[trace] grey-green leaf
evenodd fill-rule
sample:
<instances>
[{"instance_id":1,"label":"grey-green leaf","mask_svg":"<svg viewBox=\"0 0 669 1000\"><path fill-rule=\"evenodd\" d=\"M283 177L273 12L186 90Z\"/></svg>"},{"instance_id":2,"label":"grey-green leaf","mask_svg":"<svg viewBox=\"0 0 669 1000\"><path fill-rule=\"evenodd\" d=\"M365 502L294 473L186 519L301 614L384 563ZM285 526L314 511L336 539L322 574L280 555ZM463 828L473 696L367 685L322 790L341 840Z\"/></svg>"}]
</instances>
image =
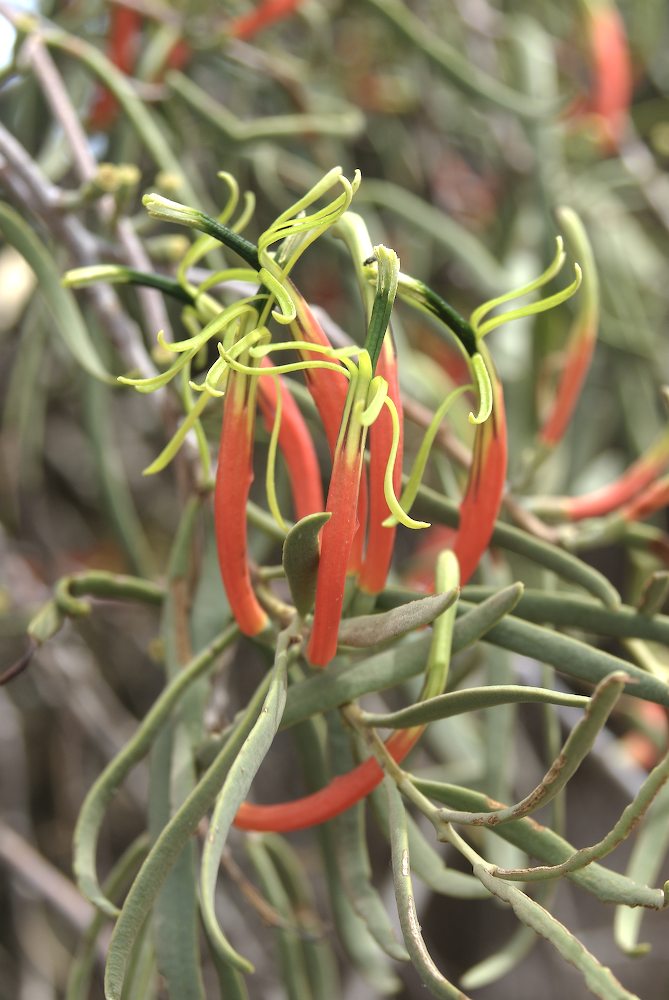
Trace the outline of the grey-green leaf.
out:
<instances>
[{"instance_id":1,"label":"grey-green leaf","mask_svg":"<svg viewBox=\"0 0 669 1000\"><path fill-rule=\"evenodd\" d=\"M595 957L587 951L578 939L546 910L516 887L494 877L484 865L476 864L473 872L495 896L511 906L519 920L549 941L567 961L571 962L582 974L589 989L602 1000L639 1000L636 996L625 989L613 975L609 969L601 965Z\"/></svg>"},{"instance_id":2,"label":"grey-green leaf","mask_svg":"<svg viewBox=\"0 0 669 1000\"><path fill-rule=\"evenodd\" d=\"M342 620L338 635L338 644L361 648L375 645L393 640L413 630L426 626L446 610L454 604L458 594L458 589L452 589L447 592L420 598L379 614L365 615Z\"/></svg>"},{"instance_id":3,"label":"grey-green leaf","mask_svg":"<svg viewBox=\"0 0 669 1000\"><path fill-rule=\"evenodd\" d=\"M289 585L294 604L300 616L305 617L312 608L316 590L316 581L320 554L319 541L320 532L332 515L328 512L319 512L304 517L293 526L286 537L283 549L283 565Z\"/></svg>"},{"instance_id":4,"label":"grey-green leaf","mask_svg":"<svg viewBox=\"0 0 669 1000\"><path fill-rule=\"evenodd\" d=\"M92 342L72 292L62 286L60 274L49 251L19 214L7 204L0 202L0 230L6 239L25 259L35 273L39 287L47 302L55 325L64 342L77 361L88 373L101 380L109 382L113 380L105 368Z\"/></svg>"},{"instance_id":5,"label":"grey-green leaf","mask_svg":"<svg viewBox=\"0 0 669 1000\"><path fill-rule=\"evenodd\" d=\"M437 968L428 952L421 934L412 886L406 813L400 792L391 778L385 778L384 782L388 796L392 861L395 892L401 928L407 949L414 965L422 981L432 995L445 1000L467 1000L466 995L446 979Z\"/></svg>"}]
</instances>

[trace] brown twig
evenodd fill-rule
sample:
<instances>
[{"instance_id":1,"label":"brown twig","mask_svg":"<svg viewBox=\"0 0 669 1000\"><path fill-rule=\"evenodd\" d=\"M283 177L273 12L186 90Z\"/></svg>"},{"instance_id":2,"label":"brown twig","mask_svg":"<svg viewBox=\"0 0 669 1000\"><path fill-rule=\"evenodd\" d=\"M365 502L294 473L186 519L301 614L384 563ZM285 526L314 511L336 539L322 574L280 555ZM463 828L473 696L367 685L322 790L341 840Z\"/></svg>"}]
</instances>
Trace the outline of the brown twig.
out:
<instances>
[{"instance_id":1,"label":"brown twig","mask_svg":"<svg viewBox=\"0 0 669 1000\"><path fill-rule=\"evenodd\" d=\"M0 861L35 893L47 902L75 928L81 933L85 931L96 912L94 907L82 897L72 882L59 871L19 834L0 819Z\"/></svg>"},{"instance_id":2,"label":"brown twig","mask_svg":"<svg viewBox=\"0 0 669 1000\"><path fill-rule=\"evenodd\" d=\"M97 174L98 165L92 153L86 136L61 76L51 55L40 36L35 32L26 39L22 52L31 67L54 116L61 126L72 151L74 162L81 181L85 182L93 180ZM139 288L138 295L143 312L147 332L163 331L167 339L173 339L168 315L162 295L155 290ZM150 270L150 261L129 220L120 218L115 223L116 233L125 253L125 263L138 270ZM115 208L113 195L106 195L97 201L98 215L103 223L109 224L114 220Z\"/></svg>"}]
</instances>

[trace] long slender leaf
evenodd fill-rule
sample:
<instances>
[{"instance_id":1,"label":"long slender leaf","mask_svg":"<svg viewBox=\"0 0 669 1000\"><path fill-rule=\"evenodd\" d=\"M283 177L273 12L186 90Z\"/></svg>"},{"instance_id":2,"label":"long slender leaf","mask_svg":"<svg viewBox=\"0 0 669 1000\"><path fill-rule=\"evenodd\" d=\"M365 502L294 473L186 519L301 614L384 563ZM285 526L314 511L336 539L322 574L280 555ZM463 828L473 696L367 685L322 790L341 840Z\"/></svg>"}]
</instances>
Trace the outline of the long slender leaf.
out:
<instances>
[{"instance_id":1,"label":"long slender leaf","mask_svg":"<svg viewBox=\"0 0 669 1000\"><path fill-rule=\"evenodd\" d=\"M305 959L296 925L296 916L292 909L289 897L282 883L271 856L261 838L247 838L246 850L258 876L265 898L284 919L284 925L276 928L275 934L277 939L280 959L281 976L288 1000L311 1000L314 996L309 982Z\"/></svg>"},{"instance_id":2,"label":"long slender leaf","mask_svg":"<svg viewBox=\"0 0 669 1000\"><path fill-rule=\"evenodd\" d=\"M621 816L607 835L594 845L578 850L571 858L559 865L511 871L507 870L495 869L494 873L497 877L501 877L518 881L536 881L547 877L551 878L574 871L606 856L624 841L638 824L669 777L669 753L650 773L632 802L626 807Z\"/></svg>"},{"instance_id":3,"label":"long slender leaf","mask_svg":"<svg viewBox=\"0 0 669 1000\"><path fill-rule=\"evenodd\" d=\"M105 976L106 1000L120 1000L126 973L128 957L133 942L143 924L166 877L204 815L213 803L224 779L245 740L255 724L265 698L271 675L268 675L255 692L235 730L188 798L174 815L157 839L131 887L115 927L110 946Z\"/></svg>"},{"instance_id":4,"label":"long slender leaf","mask_svg":"<svg viewBox=\"0 0 669 1000\"><path fill-rule=\"evenodd\" d=\"M68 349L80 365L92 376L109 383L113 379L105 368L93 344L72 292L62 286L60 273L50 252L20 215L7 204L0 202L0 231L8 242L18 250L35 273L41 294L45 297L56 328Z\"/></svg>"},{"instance_id":5,"label":"long slender leaf","mask_svg":"<svg viewBox=\"0 0 669 1000\"><path fill-rule=\"evenodd\" d=\"M669 686L662 680L650 675L633 664L565 635L553 632L530 623L509 617L486 633L486 640L511 651L532 657L555 668L559 672L592 684L597 684L606 676L616 671L626 673L631 678L624 688L627 694L669 707ZM458 610L463 612L471 608L468 602L460 600Z\"/></svg>"},{"instance_id":6,"label":"long slender leaf","mask_svg":"<svg viewBox=\"0 0 669 1000\"><path fill-rule=\"evenodd\" d=\"M561 705L572 707L585 707L590 699L584 696L574 695L542 688L517 685L491 685L487 687L475 687L439 696L390 713L363 713L362 720L367 726L394 728L404 728L490 707L520 703L535 703Z\"/></svg>"},{"instance_id":7,"label":"long slender leaf","mask_svg":"<svg viewBox=\"0 0 669 1000\"><path fill-rule=\"evenodd\" d=\"M282 725L284 729L314 714L330 710L370 692L380 691L400 683L424 671L431 647L431 636L424 636L375 655L362 662L351 663L347 660L335 660L326 671L291 687ZM515 584L498 593L482 604L470 607L468 612L456 621L453 629L452 650L457 652L472 644L484 635L514 607L522 592L522 584Z\"/></svg>"},{"instance_id":8,"label":"long slender leaf","mask_svg":"<svg viewBox=\"0 0 669 1000\"><path fill-rule=\"evenodd\" d=\"M285 704L289 655L290 634L285 630L278 639L275 663L269 688L259 716L239 750L230 768L217 798L202 856L201 871L201 906L203 921L212 947L218 951L221 959L229 962L241 972L253 972L253 966L232 948L219 925L215 911L215 894L221 857L228 833L239 807L246 797L254 777L267 754L278 729Z\"/></svg>"},{"instance_id":9,"label":"long slender leaf","mask_svg":"<svg viewBox=\"0 0 669 1000\"><path fill-rule=\"evenodd\" d=\"M402 985L393 971L388 958L371 935L361 918L357 915L344 891L336 859L335 830L330 822L317 827L317 833L330 903L332 919L340 942L349 963L365 980L371 989L380 995L396 993ZM325 764L322 747L315 720L309 719L295 729L297 745L308 785L313 789L325 786L330 776Z\"/></svg>"},{"instance_id":10,"label":"long slender leaf","mask_svg":"<svg viewBox=\"0 0 669 1000\"><path fill-rule=\"evenodd\" d=\"M629 878L642 883L651 883L656 880L664 864L669 846L669 786L665 785L652 805L634 844L626 873ZM614 932L618 945L626 952L633 955L643 954L649 950L649 945L639 943L639 936L644 910L627 906L619 906L616 911L614 922ZM669 883L665 883L665 894L669 888Z\"/></svg>"},{"instance_id":11,"label":"long slender leaf","mask_svg":"<svg viewBox=\"0 0 669 1000\"><path fill-rule=\"evenodd\" d=\"M489 899L489 893L473 875L449 868L425 836L408 812L406 816L411 866L416 875L435 892L449 897L461 899ZM381 787L371 793L370 798L372 806L382 833L389 839L390 829L387 796L385 789Z\"/></svg>"},{"instance_id":12,"label":"long slender leaf","mask_svg":"<svg viewBox=\"0 0 669 1000\"><path fill-rule=\"evenodd\" d=\"M400 794L393 780L387 777L384 781L389 807L390 834L394 882L399 918L406 946L412 961L422 981L432 995L447 1000L466 1000L466 995L451 983L439 972L427 950L423 939L416 909L411 878L411 869L405 809Z\"/></svg>"},{"instance_id":13,"label":"long slender leaf","mask_svg":"<svg viewBox=\"0 0 669 1000\"><path fill-rule=\"evenodd\" d=\"M359 803L336 818L333 822L338 864L346 892L354 910L364 922L372 936L383 950L393 959L405 961L409 959L408 953L397 940L392 924L378 892L372 884L372 872L366 837L364 803ZM355 764L350 744L350 736L335 713L331 713L328 718L330 757L335 774L347 773Z\"/></svg>"},{"instance_id":14,"label":"long slender leaf","mask_svg":"<svg viewBox=\"0 0 669 1000\"><path fill-rule=\"evenodd\" d=\"M619 673L610 675L598 685L582 718L569 735L561 751L540 783L517 804L501 809L479 812L467 812L455 810L443 810L442 815L446 821L476 825L494 826L525 816L549 803L568 782L591 749L598 734L603 727L613 707L620 696L625 682L625 675Z\"/></svg>"},{"instance_id":15,"label":"long slender leaf","mask_svg":"<svg viewBox=\"0 0 669 1000\"><path fill-rule=\"evenodd\" d=\"M549 623L559 626L576 628L599 635L620 638L637 638L669 644L669 616L658 614L650 616L624 604L614 610L602 607L599 603L580 596L562 592L548 592L526 589L514 610L516 616L538 624ZM470 586L465 588L462 595L465 600L476 602L486 599L495 592L489 587Z\"/></svg>"},{"instance_id":16,"label":"long slender leaf","mask_svg":"<svg viewBox=\"0 0 669 1000\"><path fill-rule=\"evenodd\" d=\"M97 911L79 944L75 958L69 970L65 996L65 1000L88 1000L96 959L96 950L101 932L108 918L104 913ZM125 888L136 872L148 852L149 842L146 835L140 835L119 858L103 886L103 891L108 899L113 899Z\"/></svg>"},{"instance_id":17,"label":"long slender leaf","mask_svg":"<svg viewBox=\"0 0 669 1000\"><path fill-rule=\"evenodd\" d=\"M589 989L602 1000L638 1000L635 994L628 991L621 985L608 968L603 967L595 957L587 951L580 941L539 904L514 886L495 878L484 865L476 864L473 872L491 892L495 896L512 907L517 917L527 926L547 939L561 954L581 972Z\"/></svg>"},{"instance_id":18,"label":"long slender leaf","mask_svg":"<svg viewBox=\"0 0 669 1000\"><path fill-rule=\"evenodd\" d=\"M277 834L268 834L263 838L265 846L271 855L290 899L295 919L299 927L307 972L313 994L319 1000L339 1000L342 991L336 959L327 929L317 912L314 892L301 856L289 843L287 839Z\"/></svg>"},{"instance_id":19,"label":"long slender leaf","mask_svg":"<svg viewBox=\"0 0 669 1000\"><path fill-rule=\"evenodd\" d=\"M89 791L80 811L75 830L73 866L81 892L104 912L115 917L118 913L116 906L108 900L99 885L96 864L97 841L106 810L116 791L133 766L145 756L156 736L184 694L195 681L215 666L217 656L239 635L236 626L230 626L214 640L168 685L139 726L137 731L118 754L107 766Z\"/></svg>"},{"instance_id":20,"label":"long slender leaf","mask_svg":"<svg viewBox=\"0 0 669 1000\"><path fill-rule=\"evenodd\" d=\"M618 903L655 909L662 909L666 903L662 889L652 889L594 862L583 870L567 873L569 879L604 902ZM575 854L575 848L563 838L550 829L529 818L524 818L489 828L498 836L544 862L550 864L559 864ZM501 804L492 801L483 794L460 786L414 778L414 784L427 797L455 809L477 811L498 809Z\"/></svg>"},{"instance_id":21,"label":"long slender leaf","mask_svg":"<svg viewBox=\"0 0 669 1000\"><path fill-rule=\"evenodd\" d=\"M196 884L196 846L191 840L184 848L167 876L155 902L151 916L157 964L169 995L189 1000L205 1000L197 931L198 907ZM202 712L198 690L201 680L191 685L180 702L175 713L159 735L152 751L149 807L150 833L155 841L174 813L194 789L196 781L192 743L200 738ZM161 628L166 676L169 682L179 676L189 655L191 644L187 579L191 570L194 534L199 524L200 502L195 497L184 507L170 554Z\"/></svg>"},{"instance_id":22,"label":"long slender leaf","mask_svg":"<svg viewBox=\"0 0 669 1000\"><path fill-rule=\"evenodd\" d=\"M599 599L606 607L615 608L620 604L620 596L610 582L600 573L576 557L552 544L543 541L522 530L497 521L490 544L522 556L532 562L554 572L563 579L579 585ZM415 505L415 515L456 528L459 523L459 512L456 504L430 488L421 486Z\"/></svg>"}]
</instances>

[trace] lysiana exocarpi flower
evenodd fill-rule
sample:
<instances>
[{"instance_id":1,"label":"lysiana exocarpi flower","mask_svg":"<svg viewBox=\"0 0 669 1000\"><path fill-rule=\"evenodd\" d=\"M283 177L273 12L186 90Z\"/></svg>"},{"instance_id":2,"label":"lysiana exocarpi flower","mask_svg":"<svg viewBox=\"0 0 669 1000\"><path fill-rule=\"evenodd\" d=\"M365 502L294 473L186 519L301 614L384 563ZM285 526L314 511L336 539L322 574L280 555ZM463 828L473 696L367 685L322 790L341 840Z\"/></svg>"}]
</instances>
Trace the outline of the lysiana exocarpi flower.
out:
<instances>
[{"instance_id":1,"label":"lysiana exocarpi flower","mask_svg":"<svg viewBox=\"0 0 669 1000\"><path fill-rule=\"evenodd\" d=\"M368 438L370 442L370 522L360 578L371 594L384 587L397 524L416 529L429 526L409 516L439 423L459 397L472 389L477 399L473 459L460 510L460 523L453 550L440 562L450 588L472 575L489 542L504 491L507 445L502 389L483 341L487 333L505 321L549 309L573 294L581 280L578 265L575 282L556 294L494 316L497 306L542 287L558 273L565 259L560 239L555 260L537 280L477 308L468 322L426 285L400 273L395 252L382 246L372 247L360 219L346 214L360 177L349 182L336 167L262 234L256 247L236 232L249 215L244 210L236 226L225 226L237 203L236 185L226 176L233 195L221 218L214 220L200 212L156 196L144 199L152 215L202 231L178 268L177 281L118 268L104 277L159 286L185 303L184 320L191 335L178 343L161 345L177 357L168 370L149 379L124 379L141 391L151 391L180 376L186 419L148 471L158 471L171 459L191 429L196 433L205 471L209 458L199 419L210 400L225 397L215 490L216 535L222 577L233 615L244 633L255 636L270 623L255 591L247 553L246 510L251 481L256 404L271 427L267 483L268 507L285 530L271 471L277 449L284 452L298 519L322 503L318 470L312 451L301 471L309 475L309 499L300 504L297 451L310 435L279 379L302 372L321 416L332 454L332 465L316 567L313 619L309 615L310 593L300 609L308 661L324 668L336 653L348 571L357 567L355 545L366 530L360 499ZM461 348L472 383L456 387L440 404L421 444L400 500L402 417L397 364L388 329L396 294L436 319ZM338 223L352 253L367 312L367 335L363 345L333 348L289 277L294 264L315 239ZM356 802L380 782L383 771L375 761L368 761L312 797L276 806L243 806L238 825L259 829L292 829L324 821ZM239 253L247 266L219 272L194 285L188 270L208 252L216 240ZM230 281L255 282L249 295L226 306L217 301L212 290ZM421 734L420 726L390 737L386 751L397 760L404 758ZM193 363L211 337L218 339L218 357L198 382L190 378ZM424 696L438 694L444 687L448 658L441 650L425 683ZM292 333L291 341L272 340L271 319ZM321 210L312 206L335 186L340 193ZM103 277L99 270L71 276L70 284ZM296 352L299 360L276 364L282 352ZM440 627L435 628L434 641L439 645Z\"/></svg>"},{"instance_id":2,"label":"lysiana exocarpi flower","mask_svg":"<svg viewBox=\"0 0 669 1000\"><path fill-rule=\"evenodd\" d=\"M246 508L250 486L253 478L252 465L254 430L256 381L246 375L233 371L228 378L224 407L214 499L216 538L221 574L232 612L242 632L250 636L256 635L266 627L268 619L257 598L251 582L247 554Z\"/></svg>"},{"instance_id":3,"label":"lysiana exocarpi flower","mask_svg":"<svg viewBox=\"0 0 669 1000\"><path fill-rule=\"evenodd\" d=\"M308 356L306 360L275 367L276 372L302 370L327 373L329 378L343 374L349 382L334 455L326 508L331 517L323 529L316 592L313 624L307 648L307 658L315 666L325 666L335 654L343 604L346 577L357 526L358 499L367 433L385 407L388 412L391 425L391 442L381 484L388 509L399 522L413 528L426 527L425 522L418 522L407 516L397 501L393 487L393 479L400 434L400 420L394 403L388 396L388 382L374 371L383 343L396 292L399 263L394 252L380 246L375 248L377 287L365 347L335 350L312 342L260 345L249 348L249 354L254 357L295 347ZM237 372L263 377L263 369L244 366L223 350L222 357ZM328 392L329 385L321 383L317 392ZM310 359L313 354L321 355L321 360Z\"/></svg>"},{"instance_id":4,"label":"lysiana exocarpi flower","mask_svg":"<svg viewBox=\"0 0 669 1000\"><path fill-rule=\"evenodd\" d=\"M561 270L566 258L561 237L557 237L554 260L539 277L519 288L486 302L476 309L467 321L429 287L411 277L400 275L399 294L414 306L431 315L451 334L463 354L479 398L478 414L470 413L470 420L476 426L472 458L466 488L460 507L460 522L452 546L460 562L460 581L465 584L474 572L490 541L501 505L505 486L508 454L506 421L502 386L484 342L486 335L504 323L551 309L568 299L579 288L582 278L580 265L575 264L575 278L567 287L551 295L491 316L499 306L535 292L550 282ZM437 426L459 396L473 386L465 385L457 388L444 399L419 451L401 499L402 507L409 512L414 502Z\"/></svg>"},{"instance_id":5,"label":"lysiana exocarpi flower","mask_svg":"<svg viewBox=\"0 0 669 1000\"><path fill-rule=\"evenodd\" d=\"M539 435L540 444L546 448L553 448L562 440L576 406L590 365L596 342L599 320L599 285L593 252L583 224L573 210L564 207L557 210L557 218L575 254L582 263L584 276L580 292L578 308L568 338L564 353L565 358L556 393Z\"/></svg>"},{"instance_id":6,"label":"lysiana exocarpi flower","mask_svg":"<svg viewBox=\"0 0 669 1000\"><path fill-rule=\"evenodd\" d=\"M469 323L457 314L430 289L404 276L398 277L401 290L403 277L406 296L420 308L430 312L454 332L467 354L469 366L479 390L479 412L469 418L477 424L473 457L467 488L460 508L460 523L452 553L444 553L437 567L435 583L438 590L448 582L464 582L473 571L490 540L502 498L506 475L507 445L506 425L501 385L482 341L485 334L507 320L549 309L563 301L576 291L581 281L580 269L577 264L575 280L561 292L494 317L488 316L498 305L542 287L560 270L566 257L559 239L554 261L540 277L522 288L485 304L473 313ZM297 800L265 806L245 803L238 812L235 822L240 828L286 832L320 824L343 812L370 793L383 779L383 770L375 759L370 758L347 774L336 777L323 789ZM450 394L439 409L419 451L401 501L404 510L408 510L414 501L438 424L455 400L472 386L465 385ZM428 672L422 697L432 697L442 691L446 682L448 658L452 620L443 614L441 626L435 624L433 650L440 650L430 658L443 668ZM420 738L422 726L396 732L387 740L386 751L397 762L402 761Z\"/></svg>"}]
</instances>

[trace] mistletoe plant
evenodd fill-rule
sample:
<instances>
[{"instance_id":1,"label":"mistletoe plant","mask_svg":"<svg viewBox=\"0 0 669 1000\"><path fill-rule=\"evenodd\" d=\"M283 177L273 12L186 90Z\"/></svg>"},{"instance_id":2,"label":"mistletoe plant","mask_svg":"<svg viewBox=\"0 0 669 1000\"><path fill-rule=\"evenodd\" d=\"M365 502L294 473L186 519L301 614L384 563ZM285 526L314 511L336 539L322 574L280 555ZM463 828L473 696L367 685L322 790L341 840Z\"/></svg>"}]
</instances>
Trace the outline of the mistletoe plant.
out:
<instances>
[{"instance_id":1,"label":"mistletoe plant","mask_svg":"<svg viewBox=\"0 0 669 1000\"><path fill-rule=\"evenodd\" d=\"M438 891L466 900L495 897L512 908L525 931L545 936L581 973L590 991L604 998L632 996L550 912L548 888L562 875L620 910L621 927L631 906L662 909L668 894L601 866L600 861L630 833L669 777L669 756L657 764L610 833L593 846L577 849L530 814L559 798L624 692L669 707L669 688L658 670L649 669L648 641L669 641L669 619L624 606L608 580L564 549L498 520L507 488L507 429L503 390L484 338L499 325L554 308L576 294L578 303L563 372L527 472L530 476L565 432L586 374L599 320L595 264L583 226L570 208L557 214L569 249L584 265L562 289L532 299L558 276L568 256L559 235L553 261L536 280L481 305L466 320L432 288L402 272L394 250L372 243L364 219L350 209L361 180L334 168L253 241L241 234L251 221L253 198L242 203L235 178L220 174L230 194L218 219L154 193L143 198L150 217L198 231L171 277L111 263L74 269L64 279L71 288L102 282L154 287L181 306L186 338L170 342L159 332L157 355L166 367L150 377L128 373L119 380L142 394L178 390L184 419L146 473L160 473L184 447L198 455L198 489L184 510L164 584L91 573L68 579L30 629L35 641L43 641L67 615L89 610L81 595L113 594L163 604L167 683L128 743L97 778L82 807L75 835L74 867L81 892L115 924L107 960L104 995L119 1000L135 989L151 926L166 920L175 945L158 947L156 959L172 997L205 995L196 916L201 916L223 997L246 997L253 968L233 924L219 918L219 872L233 826L264 834L248 838L248 855L276 922L280 961L290 996L337 996L336 973L295 848L282 834L316 827L337 932L349 957L381 993L394 986L389 963L410 961L433 996L464 997L435 966L421 937L412 884L416 876ZM400 767L431 722L521 702L584 709L540 783L512 806L493 801L478 790ZM460 374L425 425L422 440L407 449L403 359L390 331L398 300L428 316L435 332L461 357ZM108 807L131 768L150 752L163 787L163 809L104 886L98 876L97 845ZM188 574L198 525L212 492L216 549L227 605L221 602L218 636L188 657L179 634L179 589ZM290 276L301 257L322 237L335 237L361 297L360 324L348 336L309 305ZM569 521L614 511L616 521L634 522L666 499L667 435L605 496L534 504L537 511ZM249 639L272 662L248 702L220 732L206 734L202 718L207 686L225 651L238 647L237 670ZM481 641L535 658L578 683L580 694L555 686L466 683L476 661L455 656ZM457 503L421 483L447 415L454 420L464 402L474 429L471 455L464 449L464 485ZM259 803L252 788L280 729L295 732L308 793L286 802ZM497 564L505 552L519 554L563 580L560 594L512 583L499 587L467 586L493 546ZM389 841L402 943L372 881L363 811L366 798ZM393 561L400 527L429 540L416 546L430 562L429 591L411 589L412 574ZM647 657L640 667L550 627L551 623L625 638ZM398 686L407 693L420 675L423 683L404 708L379 712L363 710L357 699ZM461 855L470 872L448 869L410 814L415 809L432 823L436 837ZM466 974L462 986L475 989L500 973L504 951ZM282 564L260 564L251 556L258 536L282 543ZM223 410L215 470L203 418L206 408ZM515 867L502 867L481 828L517 847ZM83 997L91 967L84 955L73 974L69 997ZM266 509L250 498L254 472L264 466ZM130 888L119 906L112 898L130 877ZM238 258L221 267L221 253Z\"/></svg>"}]
</instances>

